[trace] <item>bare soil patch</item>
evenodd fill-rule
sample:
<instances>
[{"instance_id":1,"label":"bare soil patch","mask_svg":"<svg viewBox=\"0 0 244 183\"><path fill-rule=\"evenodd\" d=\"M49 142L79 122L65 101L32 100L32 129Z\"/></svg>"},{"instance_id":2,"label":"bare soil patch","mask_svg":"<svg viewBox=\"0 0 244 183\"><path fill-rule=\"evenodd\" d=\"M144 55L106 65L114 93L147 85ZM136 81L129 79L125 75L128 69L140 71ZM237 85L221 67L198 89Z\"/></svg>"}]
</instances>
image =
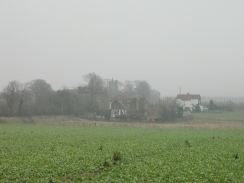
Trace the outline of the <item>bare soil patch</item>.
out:
<instances>
[{"instance_id":1,"label":"bare soil patch","mask_svg":"<svg viewBox=\"0 0 244 183\"><path fill-rule=\"evenodd\" d=\"M142 122L137 121L133 122L103 121L95 121L79 118L74 117L58 116L52 117L42 117L24 118L26 119L20 118L1 118L1 124L7 124L40 125L63 126L75 126L98 127L117 127L140 128L166 128L195 129L228 129L232 130L239 129L244 129L244 120L232 120L210 119L201 119L187 120L189 121L184 120L173 122L164 122L166 123L142 121Z\"/></svg>"}]
</instances>

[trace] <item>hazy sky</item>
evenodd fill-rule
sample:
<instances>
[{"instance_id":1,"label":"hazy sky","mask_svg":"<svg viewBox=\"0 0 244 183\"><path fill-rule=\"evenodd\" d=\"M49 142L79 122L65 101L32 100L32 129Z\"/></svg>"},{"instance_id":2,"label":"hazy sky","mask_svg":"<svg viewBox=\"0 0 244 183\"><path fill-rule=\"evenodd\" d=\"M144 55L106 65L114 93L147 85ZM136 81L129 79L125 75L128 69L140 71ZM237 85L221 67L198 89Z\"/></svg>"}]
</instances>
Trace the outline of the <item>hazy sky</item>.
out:
<instances>
[{"instance_id":1,"label":"hazy sky","mask_svg":"<svg viewBox=\"0 0 244 183\"><path fill-rule=\"evenodd\" d=\"M162 95L175 96L179 91L180 85L183 93L196 93L206 96L244 96L244 0L238 0L146 0L50 0L21 0L0 0L0 89L4 88L11 80L18 80L23 83L36 79L43 79L52 85L53 89L59 89L65 86L72 88L84 83L83 75L94 71L104 79L131 80L147 80L152 87L160 91Z\"/></svg>"}]
</instances>

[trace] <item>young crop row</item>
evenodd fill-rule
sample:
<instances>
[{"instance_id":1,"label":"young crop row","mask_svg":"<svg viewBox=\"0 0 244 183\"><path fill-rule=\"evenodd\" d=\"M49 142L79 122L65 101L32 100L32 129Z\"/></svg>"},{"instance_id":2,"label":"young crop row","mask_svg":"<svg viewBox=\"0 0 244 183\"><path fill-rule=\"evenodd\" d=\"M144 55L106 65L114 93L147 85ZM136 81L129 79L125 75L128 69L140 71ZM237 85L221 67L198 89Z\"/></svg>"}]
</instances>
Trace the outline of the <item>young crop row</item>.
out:
<instances>
[{"instance_id":1,"label":"young crop row","mask_svg":"<svg viewBox=\"0 0 244 183\"><path fill-rule=\"evenodd\" d=\"M134 128L76 127L54 127L50 126L18 125L0 125L0 182L107 182L244 182L244 135L243 131L213 130L142 129Z\"/></svg>"}]
</instances>

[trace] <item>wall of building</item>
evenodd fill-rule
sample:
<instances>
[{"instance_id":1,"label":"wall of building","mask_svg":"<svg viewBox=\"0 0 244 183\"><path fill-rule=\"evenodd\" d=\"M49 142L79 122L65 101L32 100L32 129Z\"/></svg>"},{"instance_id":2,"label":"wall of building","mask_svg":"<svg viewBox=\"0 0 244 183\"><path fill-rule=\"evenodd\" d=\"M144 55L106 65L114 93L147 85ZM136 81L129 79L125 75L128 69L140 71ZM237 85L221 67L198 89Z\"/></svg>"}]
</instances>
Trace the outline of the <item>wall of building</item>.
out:
<instances>
[{"instance_id":1,"label":"wall of building","mask_svg":"<svg viewBox=\"0 0 244 183\"><path fill-rule=\"evenodd\" d=\"M195 105L199 104L199 100L197 99L192 99L188 101L184 101L180 99L177 99L176 101L177 105L182 106L184 110L186 107L190 108L191 112L192 111L194 107L193 106L193 105L197 106Z\"/></svg>"}]
</instances>

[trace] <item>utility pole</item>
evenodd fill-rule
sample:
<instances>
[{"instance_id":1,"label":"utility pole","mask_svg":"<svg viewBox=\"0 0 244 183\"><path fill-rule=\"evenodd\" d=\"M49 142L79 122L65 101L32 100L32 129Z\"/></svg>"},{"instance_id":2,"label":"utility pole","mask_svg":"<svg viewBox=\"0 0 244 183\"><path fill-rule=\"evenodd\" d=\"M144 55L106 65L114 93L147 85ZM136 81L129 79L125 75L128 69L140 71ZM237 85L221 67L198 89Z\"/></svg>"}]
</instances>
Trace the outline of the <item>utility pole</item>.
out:
<instances>
[{"instance_id":1,"label":"utility pole","mask_svg":"<svg viewBox=\"0 0 244 183\"><path fill-rule=\"evenodd\" d=\"M181 87L180 85L179 94L181 94Z\"/></svg>"}]
</instances>

